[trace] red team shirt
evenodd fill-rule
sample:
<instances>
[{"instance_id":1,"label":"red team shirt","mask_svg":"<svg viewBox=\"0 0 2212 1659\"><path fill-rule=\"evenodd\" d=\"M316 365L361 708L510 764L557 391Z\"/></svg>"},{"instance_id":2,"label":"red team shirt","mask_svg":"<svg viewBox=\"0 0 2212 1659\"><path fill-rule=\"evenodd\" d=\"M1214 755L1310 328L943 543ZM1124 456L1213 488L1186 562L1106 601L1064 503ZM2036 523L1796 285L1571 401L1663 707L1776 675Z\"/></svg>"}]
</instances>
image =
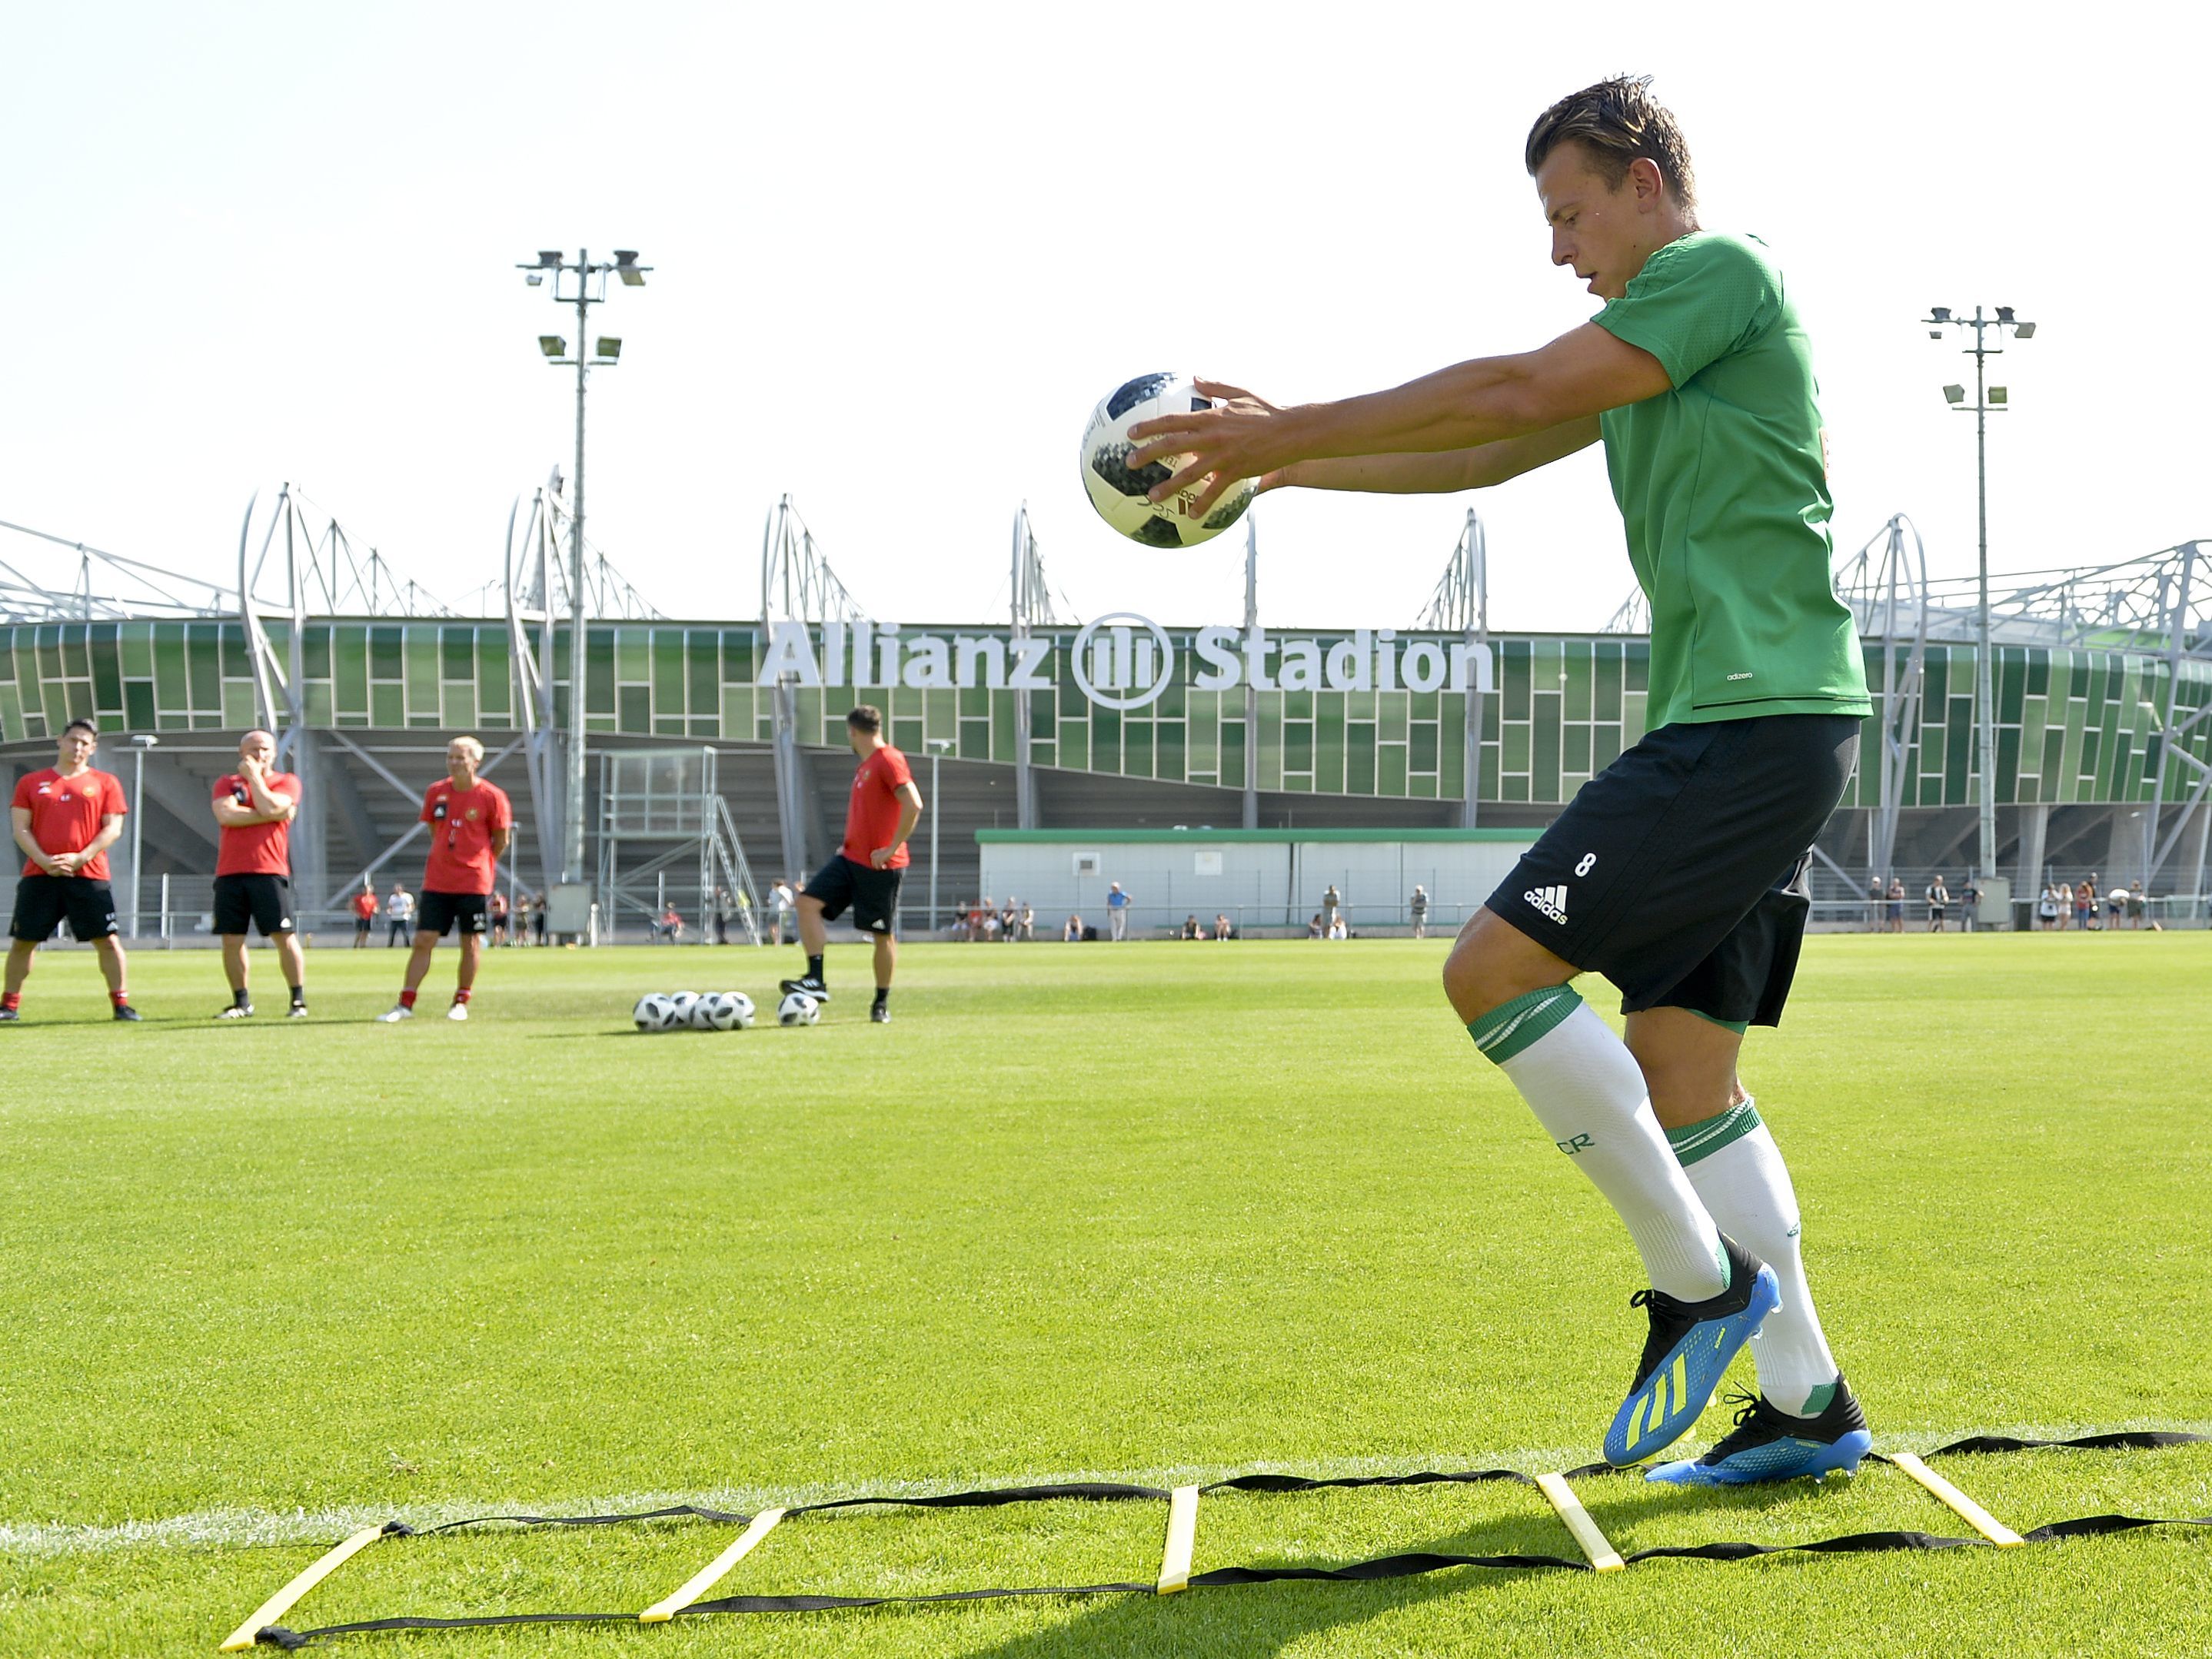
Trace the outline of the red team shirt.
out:
<instances>
[{"instance_id":1,"label":"red team shirt","mask_svg":"<svg viewBox=\"0 0 2212 1659\"><path fill-rule=\"evenodd\" d=\"M495 887L495 865L491 842L494 831L512 828L510 799L501 788L481 779L467 792L457 790L448 777L435 783L427 791L421 821L432 826L432 842L423 883L424 890L453 894L489 894Z\"/></svg>"},{"instance_id":2,"label":"red team shirt","mask_svg":"<svg viewBox=\"0 0 2212 1659\"><path fill-rule=\"evenodd\" d=\"M289 839L290 820L236 827L222 827L216 875L256 873L289 878ZM252 807L252 798L242 775L233 774L218 780L212 791L212 800L229 799L241 806ZM270 774L264 780L270 793L285 795L296 805L301 799L300 781L295 775Z\"/></svg>"},{"instance_id":3,"label":"red team shirt","mask_svg":"<svg viewBox=\"0 0 2212 1659\"><path fill-rule=\"evenodd\" d=\"M886 744L861 763L854 776L841 855L869 867L872 851L889 844L896 832L902 808L897 792L913 781L907 757L898 749ZM892 854L888 868L906 867L911 862L908 849L902 844Z\"/></svg>"},{"instance_id":4,"label":"red team shirt","mask_svg":"<svg viewBox=\"0 0 2212 1659\"><path fill-rule=\"evenodd\" d=\"M352 907L356 916L363 920L374 920L378 909L378 901L374 894L365 891L355 896Z\"/></svg>"},{"instance_id":5,"label":"red team shirt","mask_svg":"<svg viewBox=\"0 0 2212 1659\"><path fill-rule=\"evenodd\" d=\"M65 779L56 769L47 768L26 775L15 787L11 805L30 811L33 841L49 854L81 852L98 836L104 816L125 814L128 808L120 782L115 776L93 769ZM105 881L110 878L109 862L104 851L76 873L90 880ZM27 860L22 871L24 877L46 874L38 865Z\"/></svg>"}]
</instances>

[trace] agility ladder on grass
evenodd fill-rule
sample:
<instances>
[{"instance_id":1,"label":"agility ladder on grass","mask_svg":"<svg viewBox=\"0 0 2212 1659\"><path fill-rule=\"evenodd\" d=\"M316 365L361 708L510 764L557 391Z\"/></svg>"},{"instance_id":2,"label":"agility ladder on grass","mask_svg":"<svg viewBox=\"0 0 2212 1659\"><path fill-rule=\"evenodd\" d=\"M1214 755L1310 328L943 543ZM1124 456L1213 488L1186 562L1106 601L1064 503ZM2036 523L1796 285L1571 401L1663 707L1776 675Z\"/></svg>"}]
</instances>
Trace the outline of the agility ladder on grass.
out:
<instances>
[{"instance_id":1,"label":"agility ladder on grass","mask_svg":"<svg viewBox=\"0 0 2212 1659\"><path fill-rule=\"evenodd\" d=\"M659 1624L676 1618L726 1613L793 1613L1027 1596L1177 1593L1191 1589L1289 1581L1367 1582L1411 1577L1455 1567L1610 1572L1655 1558L1734 1561L1790 1552L1836 1553L2018 1546L2170 1525L2212 1527L2212 1517L2143 1517L2112 1514L2048 1522L2024 1534L2014 1532L1914 1454L1898 1453L1869 1458L1898 1468L1972 1527L1978 1537L1950 1537L1915 1531L1878 1531L1795 1544L1729 1542L1652 1547L1622 1555L1610 1544L1571 1489L1571 1481L1623 1472L1603 1463L1534 1476L1508 1469L1329 1478L1261 1474L1167 1489L1108 1481L1035 1485L918 1497L855 1497L737 1515L687 1504L630 1514L566 1516L484 1516L417 1530L395 1520L357 1532L321 1557L253 1612L222 1646L226 1652L264 1644L292 1650L324 1638L374 1632L599 1622ZM1155 1581L860 1596L796 1595L702 1597L781 1523L797 1516L855 1507L978 1508L1067 1499L1167 1501L1169 1510L1161 1565ZM639 1613L545 1612L444 1617L397 1616L294 1631L276 1622L352 1556L384 1537L422 1536L477 1526L602 1526L680 1517L742 1528L739 1535L681 1586ZM1268 1493L1500 1481L1534 1486L1548 1499L1577 1545L1583 1559L1535 1554L1465 1555L1424 1552L1384 1556L1333 1568L1232 1566L1192 1572L1199 1499L1203 1492ZM2063 1441L1980 1435L1939 1447L1926 1457L2006 1453L2049 1448L2145 1449L2212 1442L2212 1435L2144 1431L2102 1433Z\"/></svg>"}]
</instances>

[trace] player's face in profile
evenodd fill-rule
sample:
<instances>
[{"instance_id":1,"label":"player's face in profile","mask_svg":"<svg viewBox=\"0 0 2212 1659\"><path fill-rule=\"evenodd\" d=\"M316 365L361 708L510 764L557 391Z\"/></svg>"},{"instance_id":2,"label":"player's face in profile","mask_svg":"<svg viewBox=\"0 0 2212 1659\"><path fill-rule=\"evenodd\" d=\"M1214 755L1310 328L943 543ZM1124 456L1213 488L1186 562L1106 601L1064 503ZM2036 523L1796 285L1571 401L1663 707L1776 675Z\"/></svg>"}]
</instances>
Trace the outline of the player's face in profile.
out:
<instances>
[{"instance_id":1,"label":"player's face in profile","mask_svg":"<svg viewBox=\"0 0 2212 1659\"><path fill-rule=\"evenodd\" d=\"M1651 250L1652 203L1632 170L1612 188L1590 167L1585 148L1571 141L1554 149L1537 170L1534 184L1552 234L1552 262L1572 269L1591 294L1607 300L1620 297Z\"/></svg>"}]
</instances>

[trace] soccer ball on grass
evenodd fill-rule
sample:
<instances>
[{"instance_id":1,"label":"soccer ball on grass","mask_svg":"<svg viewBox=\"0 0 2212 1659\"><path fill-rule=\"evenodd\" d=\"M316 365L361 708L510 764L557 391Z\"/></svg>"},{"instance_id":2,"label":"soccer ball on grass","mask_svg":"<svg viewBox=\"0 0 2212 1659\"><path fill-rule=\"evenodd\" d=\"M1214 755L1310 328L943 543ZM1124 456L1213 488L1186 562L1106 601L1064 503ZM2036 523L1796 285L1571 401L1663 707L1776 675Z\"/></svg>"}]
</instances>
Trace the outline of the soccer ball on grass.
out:
<instances>
[{"instance_id":1,"label":"soccer ball on grass","mask_svg":"<svg viewBox=\"0 0 2212 1659\"><path fill-rule=\"evenodd\" d=\"M672 1000L665 994L652 993L640 998L633 1008L633 1018L636 1029L641 1033L658 1033L670 1030L676 1022Z\"/></svg>"},{"instance_id":2,"label":"soccer ball on grass","mask_svg":"<svg viewBox=\"0 0 2212 1659\"><path fill-rule=\"evenodd\" d=\"M785 1026L811 1025L819 1022L819 1004L816 1000L802 992L794 991L785 995L779 1005L778 1012L779 1024Z\"/></svg>"}]
</instances>

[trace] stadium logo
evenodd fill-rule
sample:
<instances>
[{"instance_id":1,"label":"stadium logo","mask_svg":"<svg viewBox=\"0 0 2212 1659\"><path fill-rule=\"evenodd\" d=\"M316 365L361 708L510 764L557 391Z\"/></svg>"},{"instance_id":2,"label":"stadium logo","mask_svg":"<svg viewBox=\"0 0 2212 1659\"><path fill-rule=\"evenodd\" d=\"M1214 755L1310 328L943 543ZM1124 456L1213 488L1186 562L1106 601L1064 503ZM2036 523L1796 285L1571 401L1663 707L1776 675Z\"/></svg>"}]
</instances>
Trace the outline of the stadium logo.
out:
<instances>
[{"instance_id":1,"label":"stadium logo","mask_svg":"<svg viewBox=\"0 0 2212 1659\"><path fill-rule=\"evenodd\" d=\"M1127 711L1146 707L1162 696L1174 676L1176 655L1168 635L1158 624L1135 614L1117 611L1085 625L1077 635L1070 648L1072 672L1079 687L1093 704L1110 710Z\"/></svg>"},{"instance_id":2,"label":"stadium logo","mask_svg":"<svg viewBox=\"0 0 2212 1659\"><path fill-rule=\"evenodd\" d=\"M768 629L753 684L762 687L945 690L1052 691L1063 668L1091 705L1119 713L1139 710L1158 702L1183 668L1176 642L1164 627L1134 612L1115 612L1080 628L1072 636L1055 631L1032 635L908 633L894 623L862 618L822 623L778 620ZM1188 632L1188 685L1197 692L1220 692L1248 685L1260 691L1492 692L1496 687L1491 646L1448 635L1418 634L1401 641L1395 629L1354 629L1340 635L1277 635L1257 624L1249 628L1212 624Z\"/></svg>"}]
</instances>

